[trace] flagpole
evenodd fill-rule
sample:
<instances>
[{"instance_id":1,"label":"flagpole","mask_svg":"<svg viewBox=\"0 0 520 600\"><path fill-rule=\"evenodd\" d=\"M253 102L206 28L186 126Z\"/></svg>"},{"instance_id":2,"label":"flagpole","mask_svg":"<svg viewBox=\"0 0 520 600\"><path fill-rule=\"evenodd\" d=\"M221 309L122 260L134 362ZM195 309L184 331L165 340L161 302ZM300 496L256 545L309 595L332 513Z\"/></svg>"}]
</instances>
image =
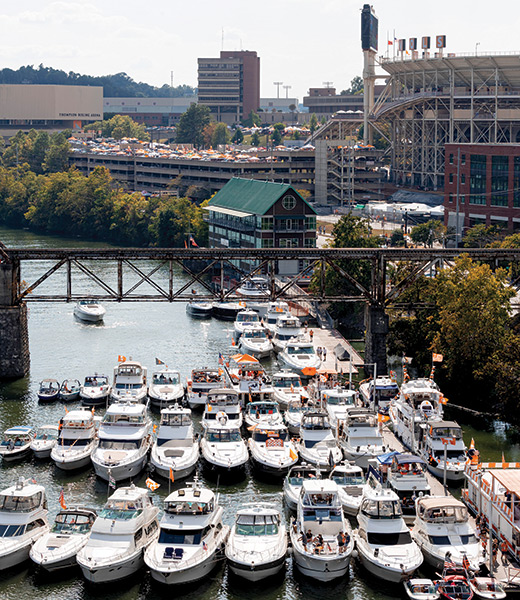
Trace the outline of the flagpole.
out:
<instances>
[{"instance_id":1,"label":"flagpole","mask_svg":"<svg viewBox=\"0 0 520 600\"><path fill-rule=\"evenodd\" d=\"M108 469L108 477L107 494L107 502L110 495L110 483L111 473L111 469Z\"/></svg>"}]
</instances>

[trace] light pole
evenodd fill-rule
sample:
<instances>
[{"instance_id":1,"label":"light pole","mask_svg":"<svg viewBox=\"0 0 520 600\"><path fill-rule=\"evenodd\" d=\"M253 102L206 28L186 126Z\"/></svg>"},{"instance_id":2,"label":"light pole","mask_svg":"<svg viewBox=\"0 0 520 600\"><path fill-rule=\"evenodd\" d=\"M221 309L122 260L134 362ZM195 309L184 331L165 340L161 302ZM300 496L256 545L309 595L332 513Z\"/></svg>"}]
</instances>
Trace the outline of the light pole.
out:
<instances>
[{"instance_id":1,"label":"light pole","mask_svg":"<svg viewBox=\"0 0 520 600\"><path fill-rule=\"evenodd\" d=\"M475 48L475 55L479 54L478 53L478 47L480 44L480 42L477 42Z\"/></svg>"},{"instance_id":2,"label":"light pole","mask_svg":"<svg viewBox=\"0 0 520 600\"><path fill-rule=\"evenodd\" d=\"M278 82L273 82L273 86L274 84L277 88L277 98L281 97L279 95L280 86L284 85L283 84L283 82L282 82L276 81Z\"/></svg>"}]
</instances>

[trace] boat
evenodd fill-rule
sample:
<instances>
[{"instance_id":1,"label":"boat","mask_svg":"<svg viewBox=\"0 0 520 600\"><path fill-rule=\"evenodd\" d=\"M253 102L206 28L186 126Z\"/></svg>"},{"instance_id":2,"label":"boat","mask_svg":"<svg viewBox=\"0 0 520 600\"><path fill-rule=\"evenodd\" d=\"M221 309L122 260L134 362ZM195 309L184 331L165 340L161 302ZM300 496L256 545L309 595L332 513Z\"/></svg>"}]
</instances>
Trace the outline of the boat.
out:
<instances>
[{"instance_id":1,"label":"boat","mask_svg":"<svg viewBox=\"0 0 520 600\"><path fill-rule=\"evenodd\" d=\"M238 394L233 388L216 388L208 392L207 397L207 402L201 420L201 426L204 428L213 426L217 423L228 422L239 429L243 423L243 417Z\"/></svg>"},{"instance_id":2,"label":"boat","mask_svg":"<svg viewBox=\"0 0 520 600\"><path fill-rule=\"evenodd\" d=\"M43 402L48 402L57 400L59 398L60 388L60 383L55 379L45 379L40 382L39 389L37 393L38 399Z\"/></svg>"},{"instance_id":3,"label":"boat","mask_svg":"<svg viewBox=\"0 0 520 600\"><path fill-rule=\"evenodd\" d=\"M276 320L276 324L271 328L273 335L273 344L275 352L281 352L285 347L288 342L294 338L297 339L304 333L299 319L287 312L280 314Z\"/></svg>"},{"instance_id":4,"label":"boat","mask_svg":"<svg viewBox=\"0 0 520 600\"><path fill-rule=\"evenodd\" d=\"M435 584L431 579L419 578L413 578L403 582L404 588L408 597L411 600L439 600L440 595Z\"/></svg>"},{"instance_id":5,"label":"boat","mask_svg":"<svg viewBox=\"0 0 520 600\"><path fill-rule=\"evenodd\" d=\"M235 292L239 295L249 300L266 300L270 297L269 281L266 277L258 275L256 276L252 276L242 282Z\"/></svg>"},{"instance_id":6,"label":"boat","mask_svg":"<svg viewBox=\"0 0 520 600\"><path fill-rule=\"evenodd\" d=\"M307 378L315 376L321 364L321 360L318 356L315 348L312 342L299 340L288 342L285 347L278 355L278 361L284 366L294 371L302 377Z\"/></svg>"},{"instance_id":7,"label":"boat","mask_svg":"<svg viewBox=\"0 0 520 600\"><path fill-rule=\"evenodd\" d=\"M313 465L304 462L290 468L288 473L284 480L283 487L283 494L285 503L290 510L296 511L302 487L304 481L308 480L321 479L324 472Z\"/></svg>"},{"instance_id":8,"label":"boat","mask_svg":"<svg viewBox=\"0 0 520 600\"><path fill-rule=\"evenodd\" d=\"M358 392L342 386L337 386L333 388L320 390L320 402L322 406L328 414L331 425L334 429L338 429L340 423L345 423L347 419L350 410L357 405Z\"/></svg>"},{"instance_id":9,"label":"boat","mask_svg":"<svg viewBox=\"0 0 520 600\"><path fill-rule=\"evenodd\" d=\"M59 394L59 398L63 401L74 401L79 399L81 386L80 381L76 379L66 379L61 383Z\"/></svg>"},{"instance_id":10,"label":"boat","mask_svg":"<svg viewBox=\"0 0 520 600\"><path fill-rule=\"evenodd\" d=\"M108 399L111 391L111 387L107 375L94 374L85 377L84 383L80 390L80 398L83 405L90 406L104 406L108 403Z\"/></svg>"},{"instance_id":11,"label":"boat","mask_svg":"<svg viewBox=\"0 0 520 600\"><path fill-rule=\"evenodd\" d=\"M31 441L30 447L36 458L49 458L53 447L56 445L58 436L58 425L42 425L36 429L35 435Z\"/></svg>"},{"instance_id":12,"label":"boat","mask_svg":"<svg viewBox=\"0 0 520 600\"><path fill-rule=\"evenodd\" d=\"M378 376L377 378L361 382L359 386L359 393L362 404L374 411L383 414L388 414L390 404L392 400L398 397L399 393L399 387L395 379L385 376Z\"/></svg>"},{"instance_id":13,"label":"boat","mask_svg":"<svg viewBox=\"0 0 520 600\"><path fill-rule=\"evenodd\" d=\"M267 307L265 316L263 320L264 322L264 328L274 334L278 318L285 314L289 314L289 306L286 302L282 301L276 301L272 302L269 302Z\"/></svg>"},{"instance_id":14,"label":"boat","mask_svg":"<svg viewBox=\"0 0 520 600\"><path fill-rule=\"evenodd\" d=\"M444 563L444 568L442 573L442 577L436 584L437 589L441 597L446 600L471 600L475 594L470 586L466 569L456 565L447 558Z\"/></svg>"},{"instance_id":15,"label":"boat","mask_svg":"<svg viewBox=\"0 0 520 600\"><path fill-rule=\"evenodd\" d=\"M160 523L160 531L158 539L151 544L146 551L144 560L150 570L153 579L164 584L177 584L190 583L207 577L222 558L224 545L229 534L229 527L222 522L223 511L219 504L219 498L210 490L201 486L197 480L195 482L170 494L164 501L164 513Z\"/></svg>"},{"instance_id":16,"label":"boat","mask_svg":"<svg viewBox=\"0 0 520 600\"><path fill-rule=\"evenodd\" d=\"M348 520L344 515L339 497L337 485L328 479L318 480L304 480L298 503L296 520L290 528L290 537L293 549L293 557L296 565L301 573L316 580L326 582L345 576L348 571L350 560L354 546L354 540Z\"/></svg>"},{"instance_id":17,"label":"boat","mask_svg":"<svg viewBox=\"0 0 520 600\"><path fill-rule=\"evenodd\" d=\"M203 408L207 401L207 395L209 391L217 388L226 386L224 372L222 368L206 368L192 370L190 379L187 380L186 397L190 409Z\"/></svg>"},{"instance_id":18,"label":"boat","mask_svg":"<svg viewBox=\"0 0 520 600\"><path fill-rule=\"evenodd\" d=\"M90 464L91 460L91 455L96 443L96 427L93 412L85 408L81 408L73 411L68 411L60 421L59 428L59 436L56 444L51 452L51 459L57 467L63 470L74 470L82 468Z\"/></svg>"},{"instance_id":19,"label":"boat","mask_svg":"<svg viewBox=\"0 0 520 600\"><path fill-rule=\"evenodd\" d=\"M258 470L268 475L278 477L285 476L290 468L298 462L298 454L294 444L290 437L286 426L280 422L271 423L266 426L256 426L251 433L251 437L248 441L249 450L253 464Z\"/></svg>"},{"instance_id":20,"label":"boat","mask_svg":"<svg viewBox=\"0 0 520 600\"><path fill-rule=\"evenodd\" d=\"M108 408L99 428L98 439L91 456L96 475L107 481L120 481L137 476L146 465L149 451L152 443L151 428L151 421L146 413L146 406L142 404L128 403L124 404L113 404Z\"/></svg>"},{"instance_id":21,"label":"boat","mask_svg":"<svg viewBox=\"0 0 520 600\"><path fill-rule=\"evenodd\" d=\"M146 402L147 394L147 368L142 366L139 362L133 361L126 361L118 364L114 369L113 383L110 395L110 402L117 402L126 401L137 402Z\"/></svg>"},{"instance_id":22,"label":"boat","mask_svg":"<svg viewBox=\"0 0 520 600\"><path fill-rule=\"evenodd\" d=\"M213 313L213 305L211 302L197 301L193 301L186 304L186 310L187 314L194 318L198 318L200 319L207 318L211 318Z\"/></svg>"},{"instance_id":23,"label":"boat","mask_svg":"<svg viewBox=\"0 0 520 600\"><path fill-rule=\"evenodd\" d=\"M259 313L255 311L250 309L243 309L238 313L234 322L234 331L236 338L243 334L245 329L248 327L257 327L263 329L260 322L260 318Z\"/></svg>"},{"instance_id":24,"label":"boat","mask_svg":"<svg viewBox=\"0 0 520 600\"><path fill-rule=\"evenodd\" d=\"M468 578L469 585L475 596L488 600L503 600L506 596L504 585L494 577L481 577L473 576Z\"/></svg>"},{"instance_id":25,"label":"boat","mask_svg":"<svg viewBox=\"0 0 520 600\"><path fill-rule=\"evenodd\" d=\"M270 356L273 350L273 345L266 332L262 327L256 326L258 327L245 327L238 343L238 346L241 352L252 355L257 358L266 358Z\"/></svg>"},{"instance_id":26,"label":"boat","mask_svg":"<svg viewBox=\"0 0 520 600\"><path fill-rule=\"evenodd\" d=\"M302 400L296 400L289 402L287 409L284 414L284 419L288 427L290 433L295 436L299 435L300 431L302 418L304 414L318 410L319 408L305 398Z\"/></svg>"},{"instance_id":27,"label":"boat","mask_svg":"<svg viewBox=\"0 0 520 600\"><path fill-rule=\"evenodd\" d=\"M48 572L53 572L77 566L76 555L88 542L92 526L97 515L96 511L92 509L79 507L61 509L56 516L54 524L49 532L40 537L30 549L30 558L34 563Z\"/></svg>"},{"instance_id":28,"label":"boat","mask_svg":"<svg viewBox=\"0 0 520 600\"><path fill-rule=\"evenodd\" d=\"M272 378L272 385L274 389L274 398L278 403L281 409L286 409L290 403L295 401L299 403L303 400L307 401L309 397L308 392L302 384L300 377L295 373L287 369L273 373Z\"/></svg>"},{"instance_id":29,"label":"boat","mask_svg":"<svg viewBox=\"0 0 520 600\"><path fill-rule=\"evenodd\" d=\"M148 395L152 407L163 408L169 405L182 402L185 394L184 386L181 382L180 372L166 368L153 373L148 390Z\"/></svg>"},{"instance_id":30,"label":"boat","mask_svg":"<svg viewBox=\"0 0 520 600\"><path fill-rule=\"evenodd\" d=\"M229 568L231 572L249 581L255 582L275 576L281 572L285 565L288 547L287 532L279 511L272 504L259 502L255 503L247 503L238 510L226 545L225 552Z\"/></svg>"},{"instance_id":31,"label":"boat","mask_svg":"<svg viewBox=\"0 0 520 600\"><path fill-rule=\"evenodd\" d=\"M344 513L352 517L357 516L365 488L368 484L362 468L358 465L352 464L347 461L343 461L334 467L328 477L337 484L339 496Z\"/></svg>"},{"instance_id":32,"label":"boat","mask_svg":"<svg viewBox=\"0 0 520 600\"><path fill-rule=\"evenodd\" d=\"M421 549L427 562L435 568L440 569L444 565L446 553L450 552L450 562L457 566L462 566L465 555L471 571L478 571L484 562L482 547L475 531L469 521L468 511L464 504L451 496L425 496L416 499L416 509L417 513L414 526L412 530L412 537Z\"/></svg>"},{"instance_id":33,"label":"boat","mask_svg":"<svg viewBox=\"0 0 520 600\"><path fill-rule=\"evenodd\" d=\"M410 578L423 562L423 556L417 544L413 541L409 530L402 517L402 512L399 498L392 490L382 488L378 483L375 487L369 486L365 488L359 512L357 516L358 528L354 534L359 558L364 567L372 574L388 582L400 582Z\"/></svg>"},{"instance_id":34,"label":"boat","mask_svg":"<svg viewBox=\"0 0 520 600\"><path fill-rule=\"evenodd\" d=\"M296 443L296 447L302 460L321 468L327 469L331 469L342 460L343 456L331 429L326 413L315 410L315 411L304 413L302 417L300 431L300 440Z\"/></svg>"},{"instance_id":35,"label":"boat","mask_svg":"<svg viewBox=\"0 0 520 600\"><path fill-rule=\"evenodd\" d=\"M117 489L108 500L95 519L88 542L77 554L77 561L85 580L94 583L105 583L123 579L137 572L144 564L143 556L146 549L158 536L158 508L154 506L148 490L131 485Z\"/></svg>"},{"instance_id":36,"label":"boat","mask_svg":"<svg viewBox=\"0 0 520 600\"><path fill-rule=\"evenodd\" d=\"M264 368L256 358L248 354L237 354L230 357L230 362L224 365L224 370L230 386L238 392L241 406L244 407L248 402L257 401L272 401L274 396L274 390L269 376Z\"/></svg>"},{"instance_id":37,"label":"boat","mask_svg":"<svg viewBox=\"0 0 520 600\"><path fill-rule=\"evenodd\" d=\"M44 486L20 478L16 484L5 489L0 492L0 570L5 570L21 563L28 559L31 547L38 539L49 531L49 527L47 519L47 504Z\"/></svg>"},{"instance_id":38,"label":"boat","mask_svg":"<svg viewBox=\"0 0 520 600\"><path fill-rule=\"evenodd\" d=\"M31 452L31 444L34 438L35 430L30 426L17 426L9 429L4 432L3 440L0 444L0 455L5 462L18 460L26 457Z\"/></svg>"},{"instance_id":39,"label":"boat","mask_svg":"<svg viewBox=\"0 0 520 600\"><path fill-rule=\"evenodd\" d=\"M283 418L279 410L277 403L273 401L254 401L248 403L244 411L244 420L246 428L251 431L255 428L261 427L264 428L270 428L283 425Z\"/></svg>"},{"instance_id":40,"label":"boat","mask_svg":"<svg viewBox=\"0 0 520 600\"><path fill-rule=\"evenodd\" d=\"M177 480L188 476L195 470L199 456L199 442L197 437L194 433L190 409L181 407L177 404L161 410L161 418L157 433L157 438L152 446L150 460L150 464L153 470L161 476L165 478Z\"/></svg>"},{"instance_id":41,"label":"boat","mask_svg":"<svg viewBox=\"0 0 520 600\"><path fill-rule=\"evenodd\" d=\"M102 322L106 313L106 309L96 301L90 300L82 300L77 302L74 308L74 315L79 319L83 321L94 323Z\"/></svg>"},{"instance_id":42,"label":"boat","mask_svg":"<svg viewBox=\"0 0 520 600\"><path fill-rule=\"evenodd\" d=\"M227 419L222 424L219 419L213 426L208 427L204 430L200 444L201 453L207 468L211 470L215 470L230 474L238 473L242 473L249 458L247 447L240 434L240 429L233 423Z\"/></svg>"},{"instance_id":43,"label":"boat","mask_svg":"<svg viewBox=\"0 0 520 600\"><path fill-rule=\"evenodd\" d=\"M386 451L383 441L382 434L378 426L378 420L376 415L371 411L364 408L352 408L349 413L343 427L339 427L339 442L346 459L360 466L364 469L368 469L369 460L375 458Z\"/></svg>"},{"instance_id":44,"label":"boat","mask_svg":"<svg viewBox=\"0 0 520 600\"><path fill-rule=\"evenodd\" d=\"M223 320L234 321L238 313L245 308L245 303L241 301L242 302L214 302L212 306L212 314L217 318Z\"/></svg>"},{"instance_id":45,"label":"boat","mask_svg":"<svg viewBox=\"0 0 520 600\"><path fill-rule=\"evenodd\" d=\"M467 459L466 447L464 443L461 427L455 421L437 421L431 424L426 423L421 424L417 448L417 452L425 461L430 472L441 480L446 476L446 480L451 483L459 483L464 480L464 470Z\"/></svg>"}]
</instances>

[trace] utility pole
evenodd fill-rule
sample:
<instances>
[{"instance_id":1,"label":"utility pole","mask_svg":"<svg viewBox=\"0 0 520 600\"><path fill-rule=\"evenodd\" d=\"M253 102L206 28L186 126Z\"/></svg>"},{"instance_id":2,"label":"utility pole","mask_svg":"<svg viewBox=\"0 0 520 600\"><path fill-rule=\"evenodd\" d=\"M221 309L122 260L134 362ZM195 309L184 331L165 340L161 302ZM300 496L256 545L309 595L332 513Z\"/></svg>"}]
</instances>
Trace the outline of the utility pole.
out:
<instances>
[{"instance_id":1,"label":"utility pole","mask_svg":"<svg viewBox=\"0 0 520 600\"><path fill-rule=\"evenodd\" d=\"M283 85L283 87L286 91L286 100L288 97L288 93L289 89L293 88L292 87L291 85Z\"/></svg>"},{"instance_id":2,"label":"utility pole","mask_svg":"<svg viewBox=\"0 0 520 600\"><path fill-rule=\"evenodd\" d=\"M277 98L279 98L279 90L281 85L282 87L283 83L284 82L275 81L277 82L273 82L273 85L277 86Z\"/></svg>"},{"instance_id":3,"label":"utility pole","mask_svg":"<svg viewBox=\"0 0 520 600\"><path fill-rule=\"evenodd\" d=\"M327 89L331 87L333 83L332 81L324 81L323 84Z\"/></svg>"}]
</instances>

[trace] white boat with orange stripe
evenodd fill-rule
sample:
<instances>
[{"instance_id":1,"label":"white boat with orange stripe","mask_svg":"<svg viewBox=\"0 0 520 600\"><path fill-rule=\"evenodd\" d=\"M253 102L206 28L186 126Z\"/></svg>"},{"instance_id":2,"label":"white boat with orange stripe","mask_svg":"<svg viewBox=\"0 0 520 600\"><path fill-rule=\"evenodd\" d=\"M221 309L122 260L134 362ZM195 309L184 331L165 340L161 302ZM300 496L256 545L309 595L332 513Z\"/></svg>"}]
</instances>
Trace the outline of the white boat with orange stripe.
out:
<instances>
[{"instance_id":1,"label":"white boat with orange stripe","mask_svg":"<svg viewBox=\"0 0 520 600\"><path fill-rule=\"evenodd\" d=\"M287 427L282 423L277 422L266 427L255 427L252 431L252 435L248 442L250 453L254 466L259 470L267 474L282 477L286 475L291 467L297 463L298 459L298 453L295 446L289 435Z\"/></svg>"}]
</instances>

